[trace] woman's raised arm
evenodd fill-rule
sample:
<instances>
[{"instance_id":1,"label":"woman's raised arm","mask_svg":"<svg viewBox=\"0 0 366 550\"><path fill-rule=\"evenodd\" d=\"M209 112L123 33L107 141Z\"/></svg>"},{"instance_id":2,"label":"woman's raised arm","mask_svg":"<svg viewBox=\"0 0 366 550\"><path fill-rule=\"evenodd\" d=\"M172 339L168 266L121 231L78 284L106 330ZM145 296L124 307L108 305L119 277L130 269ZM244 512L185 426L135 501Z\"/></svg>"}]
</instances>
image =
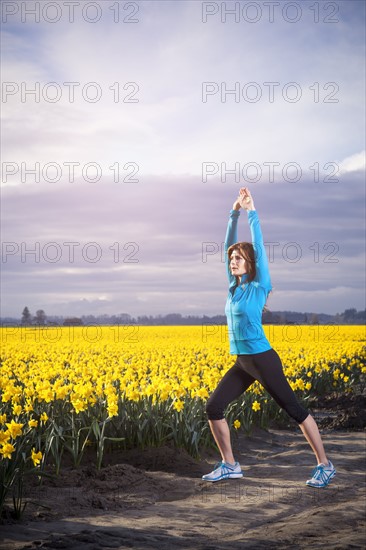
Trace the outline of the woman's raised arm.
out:
<instances>
[{"instance_id":1,"label":"woman's raised arm","mask_svg":"<svg viewBox=\"0 0 366 550\"><path fill-rule=\"evenodd\" d=\"M229 266L229 260L227 256L227 251L230 246L238 241L237 236L237 225L238 219L240 215L240 207L241 209L240 200L240 196L234 201L233 207L230 211L230 213L226 233L224 246L225 250L225 259L226 271L229 283L229 286L236 284L236 277L232 273Z\"/></svg>"},{"instance_id":2,"label":"woman's raised arm","mask_svg":"<svg viewBox=\"0 0 366 550\"><path fill-rule=\"evenodd\" d=\"M255 251L256 275L255 280L262 286L268 289L272 288L270 277L268 261L266 251L264 245L262 233L258 214L254 206L254 201L248 188L240 188L240 203L247 211L253 246Z\"/></svg>"}]
</instances>

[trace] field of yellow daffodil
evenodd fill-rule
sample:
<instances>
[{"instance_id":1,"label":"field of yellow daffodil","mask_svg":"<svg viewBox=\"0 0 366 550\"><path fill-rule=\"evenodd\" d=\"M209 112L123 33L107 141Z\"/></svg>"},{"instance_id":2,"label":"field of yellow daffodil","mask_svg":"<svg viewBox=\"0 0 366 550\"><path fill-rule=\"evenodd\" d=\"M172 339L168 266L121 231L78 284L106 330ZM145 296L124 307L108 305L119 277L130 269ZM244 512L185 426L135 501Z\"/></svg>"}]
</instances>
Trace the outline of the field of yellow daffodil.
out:
<instances>
[{"instance_id":1,"label":"field of yellow daffodil","mask_svg":"<svg viewBox=\"0 0 366 550\"><path fill-rule=\"evenodd\" d=\"M9 490L21 479L25 472L34 469L40 472L46 463L52 464L58 474L64 452L71 453L75 466L80 465L86 446L95 448L97 466L101 467L105 448L160 445L169 440L197 457L201 446L213 444L205 411L205 402L224 374L234 363L236 357L229 354L227 326L209 324L204 326L155 327L127 326L43 327L5 327L1 329L0 412L0 509ZM346 392L357 384L365 385L365 326L287 325L264 325L266 336L281 357L290 384L305 405L309 395L322 395L335 389ZM254 422L265 428L271 419L283 414L259 384L255 383L239 400L227 406L226 417L231 427L248 431Z\"/></svg>"}]
</instances>

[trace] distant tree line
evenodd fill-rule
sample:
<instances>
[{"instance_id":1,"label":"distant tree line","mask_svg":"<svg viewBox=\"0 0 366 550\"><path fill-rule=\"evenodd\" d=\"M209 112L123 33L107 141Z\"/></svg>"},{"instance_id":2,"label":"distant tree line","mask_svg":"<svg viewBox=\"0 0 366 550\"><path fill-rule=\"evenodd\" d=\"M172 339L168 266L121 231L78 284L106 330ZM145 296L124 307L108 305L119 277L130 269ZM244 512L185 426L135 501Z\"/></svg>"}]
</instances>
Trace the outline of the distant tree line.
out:
<instances>
[{"instance_id":1,"label":"distant tree line","mask_svg":"<svg viewBox=\"0 0 366 550\"><path fill-rule=\"evenodd\" d=\"M176 325L199 325L213 323L221 325L226 325L226 315L208 316L204 315L198 316L191 315L185 316L179 313L172 313L165 315L149 316L145 315L135 318L126 313L111 315L104 314L99 316L87 315L79 317L47 316L42 309L37 310L34 316L30 313L28 306L23 309L20 321L20 326L73 326L96 325L128 325L132 324L141 325L169 326ZM350 308L339 314L333 315L318 313L304 313L288 311L265 311L262 316L262 324L307 324L311 325L320 324L365 324L366 318L366 310L358 311L354 308ZM2 326L19 325L19 320L7 317L0 320Z\"/></svg>"},{"instance_id":2,"label":"distant tree line","mask_svg":"<svg viewBox=\"0 0 366 550\"><path fill-rule=\"evenodd\" d=\"M21 320L21 325L25 326L36 325L45 325L46 323L46 315L44 311L45 310L37 310L35 316L32 316L27 306L23 309Z\"/></svg>"}]
</instances>

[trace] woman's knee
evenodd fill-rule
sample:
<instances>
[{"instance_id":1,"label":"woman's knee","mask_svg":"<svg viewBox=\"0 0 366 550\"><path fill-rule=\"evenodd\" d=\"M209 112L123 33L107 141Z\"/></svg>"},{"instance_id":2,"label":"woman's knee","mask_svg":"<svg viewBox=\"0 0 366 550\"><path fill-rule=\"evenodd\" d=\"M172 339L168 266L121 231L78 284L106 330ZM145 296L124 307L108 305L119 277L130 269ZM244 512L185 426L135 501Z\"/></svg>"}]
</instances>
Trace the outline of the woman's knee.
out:
<instances>
[{"instance_id":1,"label":"woman's knee","mask_svg":"<svg viewBox=\"0 0 366 550\"><path fill-rule=\"evenodd\" d=\"M224 418L224 409L220 403L219 403L213 399L209 398L206 403L205 408L205 410L209 420L220 420Z\"/></svg>"},{"instance_id":2,"label":"woman's knee","mask_svg":"<svg viewBox=\"0 0 366 550\"><path fill-rule=\"evenodd\" d=\"M289 403L284 407L288 415L292 418L299 424L300 424L308 417L309 413L309 412L298 403Z\"/></svg>"}]
</instances>

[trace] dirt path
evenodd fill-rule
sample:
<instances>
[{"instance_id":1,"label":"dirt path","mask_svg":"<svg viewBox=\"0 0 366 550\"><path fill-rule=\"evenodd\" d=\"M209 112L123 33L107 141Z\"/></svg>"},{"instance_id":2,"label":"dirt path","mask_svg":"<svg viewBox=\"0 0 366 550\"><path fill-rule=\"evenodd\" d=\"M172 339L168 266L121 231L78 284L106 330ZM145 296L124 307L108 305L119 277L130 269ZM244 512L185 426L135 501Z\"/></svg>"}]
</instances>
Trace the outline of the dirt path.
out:
<instances>
[{"instance_id":1,"label":"dirt path","mask_svg":"<svg viewBox=\"0 0 366 550\"><path fill-rule=\"evenodd\" d=\"M268 432L258 430L250 439L242 435L233 441L234 452L244 471L244 479L226 480L212 484L201 481L201 475L211 470L218 457L213 451L206 454L203 461L195 461L184 452L167 447L113 455L113 463L98 472L91 466L65 471L60 478L39 490L32 488L24 521L0 526L0 547L5 550L27 548L91 550L106 548L132 548L170 550L185 548L204 550L224 550L274 548L278 549L325 548L334 549L365 548L365 432L322 432L327 453L337 468L337 475L326 489L313 489L304 485L314 465L313 453L299 431L272 430ZM45 508L31 502L40 502Z\"/></svg>"}]
</instances>

